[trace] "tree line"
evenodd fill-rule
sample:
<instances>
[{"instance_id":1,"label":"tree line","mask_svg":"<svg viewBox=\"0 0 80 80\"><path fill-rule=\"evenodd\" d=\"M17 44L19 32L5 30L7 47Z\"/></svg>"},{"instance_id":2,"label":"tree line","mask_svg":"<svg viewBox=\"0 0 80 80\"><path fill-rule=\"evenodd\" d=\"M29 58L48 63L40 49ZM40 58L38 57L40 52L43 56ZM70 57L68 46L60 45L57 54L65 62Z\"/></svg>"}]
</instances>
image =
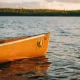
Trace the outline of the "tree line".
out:
<instances>
[{"instance_id":1,"label":"tree line","mask_svg":"<svg viewBox=\"0 0 80 80\"><path fill-rule=\"evenodd\" d=\"M22 9L24 8L20 9L6 8L0 8L0 16L80 16L80 10L56 10L54 9L55 10L51 9Z\"/></svg>"}]
</instances>

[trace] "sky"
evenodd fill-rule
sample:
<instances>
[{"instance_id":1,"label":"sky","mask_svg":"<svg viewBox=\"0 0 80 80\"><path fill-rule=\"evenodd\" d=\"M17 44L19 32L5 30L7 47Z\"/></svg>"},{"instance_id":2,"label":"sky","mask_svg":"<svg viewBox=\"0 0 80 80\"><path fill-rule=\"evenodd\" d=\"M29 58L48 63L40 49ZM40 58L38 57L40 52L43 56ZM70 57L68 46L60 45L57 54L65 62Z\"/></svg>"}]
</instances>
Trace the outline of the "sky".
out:
<instances>
[{"instance_id":1,"label":"sky","mask_svg":"<svg viewBox=\"0 0 80 80\"><path fill-rule=\"evenodd\" d=\"M24 2L30 2L37 1L41 1L39 0L0 0L0 2L5 2L12 3L16 3L19 2L17 3Z\"/></svg>"},{"instance_id":2,"label":"sky","mask_svg":"<svg viewBox=\"0 0 80 80\"><path fill-rule=\"evenodd\" d=\"M0 8L6 8L4 7L9 8L37 8L40 9L38 8L46 9L44 8L50 9L54 9L67 10L80 10L80 0L0 0Z\"/></svg>"}]
</instances>

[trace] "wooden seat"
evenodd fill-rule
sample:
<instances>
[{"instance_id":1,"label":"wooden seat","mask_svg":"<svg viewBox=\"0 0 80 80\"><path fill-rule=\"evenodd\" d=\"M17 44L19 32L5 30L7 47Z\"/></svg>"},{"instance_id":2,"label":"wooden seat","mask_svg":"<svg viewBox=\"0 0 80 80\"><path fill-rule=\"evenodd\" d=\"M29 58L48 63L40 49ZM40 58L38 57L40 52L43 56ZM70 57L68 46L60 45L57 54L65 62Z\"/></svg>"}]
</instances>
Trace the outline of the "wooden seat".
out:
<instances>
[{"instance_id":1,"label":"wooden seat","mask_svg":"<svg viewBox=\"0 0 80 80\"><path fill-rule=\"evenodd\" d=\"M0 40L0 44L4 43L5 41L4 40Z\"/></svg>"}]
</instances>

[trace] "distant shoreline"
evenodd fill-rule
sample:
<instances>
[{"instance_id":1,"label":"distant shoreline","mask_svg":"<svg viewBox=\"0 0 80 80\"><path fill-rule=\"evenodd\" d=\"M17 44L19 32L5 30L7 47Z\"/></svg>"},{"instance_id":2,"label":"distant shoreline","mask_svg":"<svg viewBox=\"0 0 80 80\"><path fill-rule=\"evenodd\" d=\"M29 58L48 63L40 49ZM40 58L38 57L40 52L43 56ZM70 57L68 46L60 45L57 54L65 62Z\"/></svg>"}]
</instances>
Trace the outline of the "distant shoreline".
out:
<instances>
[{"instance_id":1,"label":"distant shoreline","mask_svg":"<svg viewBox=\"0 0 80 80\"><path fill-rule=\"evenodd\" d=\"M59 10L45 9L20 9L6 8L0 8L0 16L80 16L80 10Z\"/></svg>"}]
</instances>

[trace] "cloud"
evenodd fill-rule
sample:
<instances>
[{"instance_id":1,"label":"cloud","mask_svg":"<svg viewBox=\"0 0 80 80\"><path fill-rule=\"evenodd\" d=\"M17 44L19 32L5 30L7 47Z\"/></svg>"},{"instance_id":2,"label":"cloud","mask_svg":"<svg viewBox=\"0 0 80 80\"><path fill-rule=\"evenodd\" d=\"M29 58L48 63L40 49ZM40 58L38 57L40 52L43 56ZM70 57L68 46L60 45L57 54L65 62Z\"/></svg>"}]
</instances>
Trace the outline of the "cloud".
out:
<instances>
[{"instance_id":1,"label":"cloud","mask_svg":"<svg viewBox=\"0 0 80 80\"><path fill-rule=\"evenodd\" d=\"M75 1L75 0L32 0L32 1L25 1L25 0L20 0L20 1L22 1L21 3L20 2L17 2L15 3L13 2L13 3L9 2L7 3L7 2L1 2L1 1L4 1L4 0L0 0L0 8L34 8L35 9L35 8L38 8L38 9L63 9L64 10L65 9L65 10L77 10L77 9L80 10L80 0L77 0ZM5 0L5 1L10 1L10 0ZM11 1L15 1L15 0L11 0ZM16 1L19 1L19 0L16 0ZM79 4L77 4L78 2ZM77 2L76 2L77 1Z\"/></svg>"},{"instance_id":2,"label":"cloud","mask_svg":"<svg viewBox=\"0 0 80 80\"><path fill-rule=\"evenodd\" d=\"M40 3L38 2L28 2L16 3L12 3L0 2L0 8L30 8L28 9L35 8L40 8Z\"/></svg>"},{"instance_id":3,"label":"cloud","mask_svg":"<svg viewBox=\"0 0 80 80\"><path fill-rule=\"evenodd\" d=\"M71 3L80 3L80 0L45 0L43 1L50 2L54 2L52 1L60 2Z\"/></svg>"},{"instance_id":4,"label":"cloud","mask_svg":"<svg viewBox=\"0 0 80 80\"><path fill-rule=\"evenodd\" d=\"M47 2L53 2L55 0L44 0Z\"/></svg>"},{"instance_id":5,"label":"cloud","mask_svg":"<svg viewBox=\"0 0 80 80\"><path fill-rule=\"evenodd\" d=\"M61 2L64 0L52 0L52 2L50 1L49 3L49 0L44 0L44 2L42 2L41 6L45 7L43 8L52 9L58 9L65 10L63 9L68 10L80 10L80 2L79 4L71 2Z\"/></svg>"},{"instance_id":6,"label":"cloud","mask_svg":"<svg viewBox=\"0 0 80 80\"><path fill-rule=\"evenodd\" d=\"M70 3L80 3L80 0L55 0L58 1Z\"/></svg>"},{"instance_id":7,"label":"cloud","mask_svg":"<svg viewBox=\"0 0 80 80\"><path fill-rule=\"evenodd\" d=\"M55 2L59 2L70 3L80 3L80 0L0 0L0 2L5 2L12 3L16 3L29 2L37 2L44 1L49 3L53 2L57 1Z\"/></svg>"},{"instance_id":8,"label":"cloud","mask_svg":"<svg viewBox=\"0 0 80 80\"><path fill-rule=\"evenodd\" d=\"M40 0L0 0L0 2L4 2L11 3L17 3L28 2L40 2Z\"/></svg>"}]
</instances>

